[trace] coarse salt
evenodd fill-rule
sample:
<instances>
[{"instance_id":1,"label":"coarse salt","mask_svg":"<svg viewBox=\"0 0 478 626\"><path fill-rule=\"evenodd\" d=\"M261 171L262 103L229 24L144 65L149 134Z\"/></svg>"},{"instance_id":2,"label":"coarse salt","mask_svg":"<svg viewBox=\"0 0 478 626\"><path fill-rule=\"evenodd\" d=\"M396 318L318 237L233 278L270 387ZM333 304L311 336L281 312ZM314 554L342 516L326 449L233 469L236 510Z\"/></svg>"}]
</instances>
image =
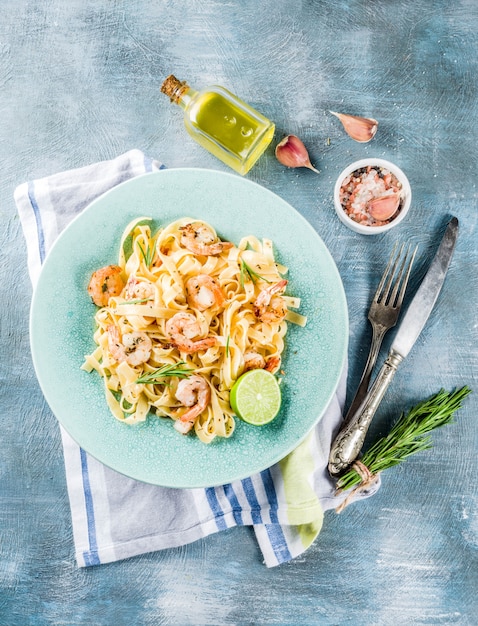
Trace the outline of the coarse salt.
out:
<instances>
[{"instance_id":1,"label":"coarse salt","mask_svg":"<svg viewBox=\"0 0 478 626\"><path fill-rule=\"evenodd\" d=\"M385 168L368 166L356 170L344 179L340 187L340 202L343 209L348 216L357 223L370 226L382 226L391 222L399 213L403 205L403 199L401 195L402 186L394 174ZM393 196L399 194L400 198L397 209L386 219L377 219L370 213L370 204L372 200L389 196Z\"/></svg>"}]
</instances>

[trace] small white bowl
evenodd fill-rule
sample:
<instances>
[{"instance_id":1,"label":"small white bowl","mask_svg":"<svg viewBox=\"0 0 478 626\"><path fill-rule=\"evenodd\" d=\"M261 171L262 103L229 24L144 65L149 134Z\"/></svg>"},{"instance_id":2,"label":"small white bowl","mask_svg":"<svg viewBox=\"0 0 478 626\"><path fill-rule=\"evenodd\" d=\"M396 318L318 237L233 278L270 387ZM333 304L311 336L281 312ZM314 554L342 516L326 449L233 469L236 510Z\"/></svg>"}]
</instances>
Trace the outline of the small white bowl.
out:
<instances>
[{"instance_id":1,"label":"small white bowl","mask_svg":"<svg viewBox=\"0 0 478 626\"><path fill-rule=\"evenodd\" d=\"M334 190L334 204L337 215L342 222L351 229L361 234L368 235L376 235L387 231L401 223L406 216L410 208L411 202L411 190L409 182L402 170L390 162L379 158L367 158L354 162L342 171L337 180ZM340 202L340 190L343 180L354 171L369 166L374 166L388 170L396 177L401 184L401 206L398 213L391 221L386 224L379 226L360 224L347 215Z\"/></svg>"}]
</instances>

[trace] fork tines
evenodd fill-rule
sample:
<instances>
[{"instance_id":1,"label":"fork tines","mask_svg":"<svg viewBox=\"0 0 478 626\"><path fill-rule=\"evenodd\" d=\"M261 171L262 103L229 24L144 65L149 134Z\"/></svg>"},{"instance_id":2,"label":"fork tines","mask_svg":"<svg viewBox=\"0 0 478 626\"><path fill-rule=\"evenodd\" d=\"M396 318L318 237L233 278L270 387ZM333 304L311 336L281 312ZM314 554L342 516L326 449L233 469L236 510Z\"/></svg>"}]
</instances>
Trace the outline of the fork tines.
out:
<instances>
[{"instance_id":1,"label":"fork tines","mask_svg":"<svg viewBox=\"0 0 478 626\"><path fill-rule=\"evenodd\" d=\"M405 246L404 242L400 247L397 255L396 252L399 243L395 243L386 268L373 299L377 302L388 306L397 307L401 307L403 300L411 270L418 247L417 245L413 250L410 243L403 257L402 256ZM393 290L389 291L393 282ZM401 257L403 262L399 264Z\"/></svg>"}]
</instances>

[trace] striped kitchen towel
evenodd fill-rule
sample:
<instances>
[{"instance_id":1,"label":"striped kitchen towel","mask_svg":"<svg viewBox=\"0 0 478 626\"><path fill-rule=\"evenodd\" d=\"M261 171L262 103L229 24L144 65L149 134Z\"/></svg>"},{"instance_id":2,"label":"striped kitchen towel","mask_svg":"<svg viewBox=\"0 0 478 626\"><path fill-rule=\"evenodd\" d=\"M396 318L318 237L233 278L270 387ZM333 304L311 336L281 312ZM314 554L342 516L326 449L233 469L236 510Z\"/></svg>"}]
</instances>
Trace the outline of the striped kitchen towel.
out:
<instances>
[{"instance_id":1,"label":"striped kitchen towel","mask_svg":"<svg viewBox=\"0 0 478 626\"><path fill-rule=\"evenodd\" d=\"M338 506L346 495L335 497L334 484L327 473L327 460L332 438L341 421L341 412L345 399L346 375L344 371L336 393L323 418L297 449L276 465L248 478L215 488L197 489L179 489L165 488L135 481L108 468L89 455L77 445L62 427L61 430L76 557L79 566L96 565L162 549L180 546L233 526L248 525L253 527L267 567L274 566L290 560L304 552L314 541L322 527L324 511ZM131 150L117 158L22 184L15 191L15 198L27 246L29 272L34 286L47 252L60 232L93 200L116 185L135 176L155 171L164 167L138 150ZM357 498L369 497L378 489L378 482L375 488Z\"/></svg>"}]
</instances>

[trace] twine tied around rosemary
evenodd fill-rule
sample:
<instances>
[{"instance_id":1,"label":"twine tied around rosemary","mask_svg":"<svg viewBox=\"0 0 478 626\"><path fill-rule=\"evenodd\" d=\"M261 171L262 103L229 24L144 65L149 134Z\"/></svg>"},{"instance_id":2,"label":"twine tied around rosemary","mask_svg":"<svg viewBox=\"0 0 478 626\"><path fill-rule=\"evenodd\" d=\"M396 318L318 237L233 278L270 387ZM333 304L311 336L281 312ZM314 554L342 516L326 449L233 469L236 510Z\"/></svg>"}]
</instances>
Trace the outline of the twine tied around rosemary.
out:
<instances>
[{"instance_id":1,"label":"twine tied around rosemary","mask_svg":"<svg viewBox=\"0 0 478 626\"><path fill-rule=\"evenodd\" d=\"M379 473L372 473L366 465L359 460L356 460L351 467L359 476L361 480L360 484L351 490L347 496L335 510L339 514L349 505L357 494L365 492L373 486L378 479ZM336 496L343 491L343 489L337 489Z\"/></svg>"},{"instance_id":2,"label":"twine tied around rosemary","mask_svg":"<svg viewBox=\"0 0 478 626\"><path fill-rule=\"evenodd\" d=\"M341 504L335 509L337 513L341 512L351 503L355 496L368 490L375 482L382 471L398 464L409 456L417 452L423 451L431 447L431 440L429 433L435 429L453 421L454 414L461 407L463 400L472 392L468 385L452 392L447 392L442 389L428 399L414 406L407 414L402 413L388 435L380 439L368 449L360 460L356 460L350 468L338 479L336 495L353 488Z\"/></svg>"}]
</instances>

